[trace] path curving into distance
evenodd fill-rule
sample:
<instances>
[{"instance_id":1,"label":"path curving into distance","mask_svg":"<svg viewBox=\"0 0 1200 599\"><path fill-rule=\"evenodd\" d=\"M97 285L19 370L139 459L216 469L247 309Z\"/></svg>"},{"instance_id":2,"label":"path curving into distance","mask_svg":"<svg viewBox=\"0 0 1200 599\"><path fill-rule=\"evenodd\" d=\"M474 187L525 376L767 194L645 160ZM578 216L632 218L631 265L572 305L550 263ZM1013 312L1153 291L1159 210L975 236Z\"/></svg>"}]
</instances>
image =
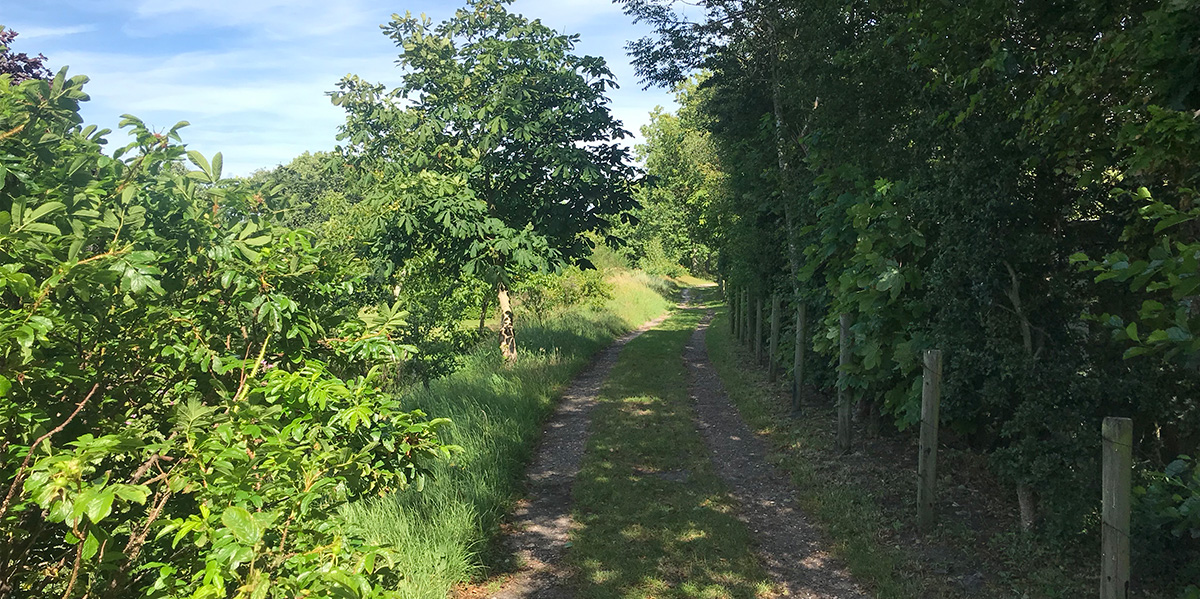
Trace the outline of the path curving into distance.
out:
<instances>
[{"instance_id":1,"label":"path curving into distance","mask_svg":"<svg viewBox=\"0 0 1200 599\"><path fill-rule=\"evenodd\" d=\"M710 309L696 328L684 354L689 377L689 391L694 402L698 427L708 446L715 469L739 504L737 517L747 525L757 542L760 559L773 580L786 590L788 597L808 599L866 599L870 596L855 584L847 571L835 562L824 548L818 531L794 503L795 491L786 475L767 461L767 447L746 424L727 394L707 354L705 335L714 313Z\"/></svg>"}]
</instances>

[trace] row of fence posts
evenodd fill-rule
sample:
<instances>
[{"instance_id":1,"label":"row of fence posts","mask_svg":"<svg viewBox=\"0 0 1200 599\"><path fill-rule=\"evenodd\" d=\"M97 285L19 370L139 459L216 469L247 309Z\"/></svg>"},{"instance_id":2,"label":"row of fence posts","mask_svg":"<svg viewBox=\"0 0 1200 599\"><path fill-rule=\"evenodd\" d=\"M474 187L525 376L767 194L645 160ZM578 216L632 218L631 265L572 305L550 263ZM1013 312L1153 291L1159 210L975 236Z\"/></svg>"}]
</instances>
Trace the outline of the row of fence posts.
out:
<instances>
[{"instance_id":1,"label":"row of fence posts","mask_svg":"<svg viewBox=\"0 0 1200 599\"><path fill-rule=\"evenodd\" d=\"M1103 420L1102 540L1101 599L1127 599L1129 595L1130 524L1132 464L1132 421L1127 418L1108 417ZM919 432L917 478L917 518L919 531L930 532L935 525L936 470L943 356L940 349L928 349L923 356L921 416ZM837 424L836 447L840 452L847 453L852 449L852 399L847 377L853 355L851 329L853 323L851 314L839 314L839 360L837 390ZM762 366L764 304L762 297L752 298L748 290L735 291L725 289L730 308L730 333L753 350L755 362ZM792 399L794 412L799 412L804 375L803 364L806 341L808 336L806 306L802 303L797 307L795 328L796 334ZM775 382L778 376L782 301L779 295L773 294L770 299L770 325L767 361L768 380Z\"/></svg>"}]
</instances>

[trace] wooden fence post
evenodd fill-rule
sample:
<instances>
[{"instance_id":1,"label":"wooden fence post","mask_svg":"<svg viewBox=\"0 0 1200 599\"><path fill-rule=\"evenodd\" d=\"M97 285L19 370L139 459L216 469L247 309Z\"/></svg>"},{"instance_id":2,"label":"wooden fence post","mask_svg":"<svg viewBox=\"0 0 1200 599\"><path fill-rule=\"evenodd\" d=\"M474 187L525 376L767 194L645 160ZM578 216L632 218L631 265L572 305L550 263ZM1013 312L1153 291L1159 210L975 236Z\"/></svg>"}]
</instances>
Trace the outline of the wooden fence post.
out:
<instances>
[{"instance_id":1,"label":"wooden fence post","mask_svg":"<svg viewBox=\"0 0 1200 599\"><path fill-rule=\"evenodd\" d=\"M754 337L753 344L755 361L757 365L761 365L762 361L763 317L763 299L761 296L756 299L755 324L753 331Z\"/></svg>"},{"instance_id":2,"label":"wooden fence post","mask_svg":"<svg viewBox=\"0 0 1200 599\"><path fill-rule=\"evenodd\" d=\"M750 307L750 291L743 289L742 292L742 322L738 323L738 327L742 327L742 334L738 335L738 341L746 342L751 337L746 334L746 323L750 322L750 312L747 307Z\"/></svg>"},{"instance_id":3,"label":"wooden fence post","mask_svg":"<svg viewBox=\"0 0 1200 599\"><path fill-rule=\"evenodd\" d=\"M771 383L776 381L778 369L778 349L781 323L780 319L781 297L777 294L773 294L771 300L771 309L770 334L768 364L768 378Z\"/></svg>"},{"instance_id":4,"label":"wooden fence post","mask_svg":"<svg viewBox=\"0 0 1200 599\"><path fill-rule=\"evenodd\" d=\"M931 529L934 523L934 506L936 486L936 466L939 420L940 392L942 373L942 351L932 350L925 350L922 386L922 398L919 443L917 504L918 504L918 527L920 531L925 532Z\"/></svg>"},{"instance_id":5,"label":"wooden fence post","mask_svg":"<svg viewBox=\"0 0 1200 599\"><path fill-rule=\"evenodd\" d=\"M807 319L807 312L806 305L801 299L797 298L798 305L796 315L795 338L795 345L793 359L793 413L797 414L801 411L802 397L802 390L804 382L804 362L807 339L806 325Z\"/></svg>"},{"instance_id":6,"label":"wooden fence post","mask_svg":"<svg viewBox=\"0 0 1200 599\"><path fill-rule=\"evenodd\" d=\"M729 324L731 337L732 336L736 338L737 328L738 301L736 292L732 292L727 295L729 307Z\"/></svg>"},{"instance_id":7,"label":"wooden fence post","mask_svg":"<svg viewBox=\"0 0 1200 599\"><path fill-rule=\"evenodd\" d=\"M1102 519L1102 556L1101 599L1125 599L1129 598L1130 556L1130 505L1132 466L1132 421L1127 418L1108 417L1104 419L1102 427L1103 444Z\"/></svg>"},{"instance_id":8,"label":"wooden fence post","mask_svg":"<svg viewBox=\"0 0 1200 599\"><path fill-rule=\"evenodd\" d=\"M745 343L749 340L748 323L750 322L749 317L750 296L748 291L744 290L742 293L743 302L740 340Z\"/></svg>"},{"instance_id":9,"label":"wooden fence post","mask_svg":"<svg viewBox=\"0 0 1200 599\"><path fill-rule=\"evenodd\" d=\"M850 331L851 321L851 315L847 313L842 313L839 318L839 343L840 349L838 373L838 409L837 448L840 452L847 453L851 450L852 437L851 424L851 395L849 391L846 370L849 366L851 359Z\"/></svg>"}]
</instances>

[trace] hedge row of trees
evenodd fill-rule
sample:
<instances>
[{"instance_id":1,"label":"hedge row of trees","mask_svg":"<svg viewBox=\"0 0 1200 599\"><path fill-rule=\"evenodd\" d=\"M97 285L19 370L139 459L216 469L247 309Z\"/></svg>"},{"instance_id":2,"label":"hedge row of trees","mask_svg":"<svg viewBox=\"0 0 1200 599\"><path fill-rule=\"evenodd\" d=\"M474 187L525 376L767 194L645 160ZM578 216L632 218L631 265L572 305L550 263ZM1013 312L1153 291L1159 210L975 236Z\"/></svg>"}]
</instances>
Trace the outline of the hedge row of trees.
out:
<instances>
[{"instance_id":1,"label":"hedge row of trees","mask_svg":"<svg viewBox=\"0 0 1200 599\"><path fill-rule=\"evenodd\" d=\"M866 412L879 413L898 430L911 430L919 418L919 357L925 348L941 348L946 356L942 423L963 443L990 454L995 469L1016 491L1025 525L1061 539L1097 532L1100 420L1107 415L1134 418L1142 493L1136 532L1140 544L1142 576L1166 575L1178 583L1200 581L1200 482L1191 458L1200 446L1200 193L1200 4L1194 0L1142 1L910 3L882 1L706 0L678 12L670 1L623 0L627 13L655 27L656 34L630 44L640 73L649 84L677 85L698 68L702 84L682 86L676 139L708 150L689 152L687 173L719 172L719 177L667 176L697 224L692 242L715 249L727 287L760 298L782 293L793 309L806 306L812 335L798 341L810 348L805 383L833 386L839 313L853 315L854 358L850 381Z\"/></svg>"}]
</instances>

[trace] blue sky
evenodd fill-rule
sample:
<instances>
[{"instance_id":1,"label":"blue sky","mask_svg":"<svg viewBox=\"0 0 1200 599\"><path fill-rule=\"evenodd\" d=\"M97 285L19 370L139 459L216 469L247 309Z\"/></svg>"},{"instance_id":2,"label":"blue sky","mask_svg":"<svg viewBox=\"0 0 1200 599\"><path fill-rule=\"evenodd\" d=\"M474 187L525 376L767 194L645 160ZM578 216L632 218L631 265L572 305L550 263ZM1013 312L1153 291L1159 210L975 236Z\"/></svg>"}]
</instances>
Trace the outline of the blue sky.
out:
<instances>
[{"instance_id":1,"label":"blue sky","mask_svg":"<svg viewBox=\"0 0 1200 599\"><path fill-rule=\"evenodd\" d=\"M226 175L245 175L257 169L287 162L302 152L332 149L343 114L324 94L348 73L395 87L402 72L393 65L398 51L377 27L395 13L425 13L436 22L452 15L459 2L346 0L3 0L0 24L19 32L13 51L46 55L53 71L67 64L72 74L88 74L91 100L82 107L86 122L114 129L109 146L126 144L125 133L115 130L120 114L131 113L159 130L185 119L192 124L181 132L185 144L207 155L222 151ZM582 35L576 52L606 57L621 87L611 93L613 113L636 135L655 106L675 107L668 90L641 90L624 50L625 41L646 34L608 0L516 0L509 9L539 19L558 31Z\"/></svg>"}]
</instances>

